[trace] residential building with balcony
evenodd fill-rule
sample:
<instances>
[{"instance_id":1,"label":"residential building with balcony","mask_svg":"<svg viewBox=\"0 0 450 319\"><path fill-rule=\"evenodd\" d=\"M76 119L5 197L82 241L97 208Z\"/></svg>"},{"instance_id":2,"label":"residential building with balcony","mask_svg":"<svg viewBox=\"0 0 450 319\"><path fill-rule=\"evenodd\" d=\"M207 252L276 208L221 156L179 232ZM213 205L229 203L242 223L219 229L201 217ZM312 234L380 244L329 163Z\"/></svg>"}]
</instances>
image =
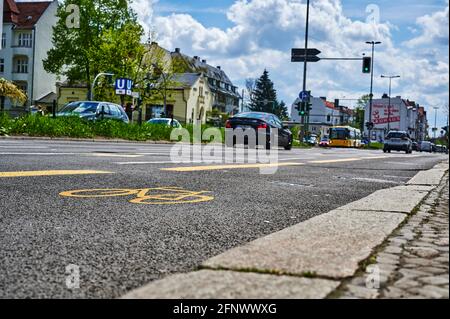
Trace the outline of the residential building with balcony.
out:
<instances>
[{"instance_id":1,"label":"residential building with balcony","mask_svg":"<svg viewBox=\"0 0 450 319\"><path fill-rule=\"evenodd\" d=\"M58 4L57 0L44 2L18 2L14 0L3 0L3 20L1 37L2 47L0 51L0 76L15 83L21 89L25 92L28 98L25 107L39 102L40 99L48 97L52 93L56 92L56 76L45 71L43 65L43 60L47 57L47 53L52 47L52 27L57 23L57 19L56 15ZM15 105L13 101L6 99L5 104L6 110L15 108L20 111L25 106L21 105Z\"/></svg>"}]
</instances>

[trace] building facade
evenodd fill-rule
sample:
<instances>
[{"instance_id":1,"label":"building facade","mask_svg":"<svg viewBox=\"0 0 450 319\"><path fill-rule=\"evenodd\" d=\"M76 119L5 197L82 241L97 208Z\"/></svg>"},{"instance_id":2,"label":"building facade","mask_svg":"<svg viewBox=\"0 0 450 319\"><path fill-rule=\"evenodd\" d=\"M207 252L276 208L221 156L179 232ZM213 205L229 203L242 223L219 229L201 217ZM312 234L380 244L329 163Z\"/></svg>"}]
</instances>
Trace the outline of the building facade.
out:
<instances>
[{"instance_id":1,"label":"building facade","mask_svg":"<svg viewBox=\"0 0 450 319\"><path fill-rule=\"evenodd\" d=\"M328 129L333 126L346 125L352 122L353 116L352 110L345 106L340 106L336 107L335 103L327 101L325 97L311 97L310 101L311 105L309 120L309 133L323 136L328 134ZM291 106L291 120L299 124L301 121L301 117L295 108L300 101L298 98Z\"/></svg>"},{"instance_id":2,"label":"building facade","mask_svg":"<svg viewBox=\"0 0 450 319\"><path fill-rule=\"evenodd\" d=\"M191 123L197 120L206 121L206 114L213 110L217 110L222 113L235 114L239 112L239 106L241 98L237 87L233 84L224 71L220 66L214 67L208 64L206 60L202 59L198 56L191 57L181 52L181 49L177 48L172 52L160 47L157 42L153 42L149 50L149 55L159 56L157 59L164 61L163 64L178 71L170 82L177 83L171 90L167 102L168 115L174 114L174 117L185 123ZM145 105L145 117L158 117L161 112L163 101L150 105Z\"/></svg>"},{"instance_id":3,"label":"building facade","mask_svg":"<svg viewBox=\"0 0 450 319\"><path fill-rule=\"evenodd\" d=\"M374 124L371 139L383 142L385 137L390 130L404 131L408 132L412 139L419 141L423 140L427 137L428 125L426 113L425 109L413 101L406 100L398 96L390 98L386 95L379 99L373 99L372 104L372 115L371 120ZM369 103L366 104L365 111L365 122L369 122ZM367 128L365 128L365 136L368 136L369 133Z\"/></svg>"},{"instance_id":4,"label":"building facade","mask_svg":"<svg viewBox=\"0 0 450 319\"><path fill-rule=\"evenodd\" d=\"M3 30L1 35L2 47L0 51L0 76L15 83L21 89L26 93L28 99L25 105L29 106L42 99L48 97L50 93L55 93L56 76L45 71L43 65L43 60L47 57L47 53L52 47L52 27L57 23L57 19L56 15L58 4L57 0L44 2L17 2L14 0L4 0L3 5ZM20 109L24 106L15 105L6 98L5 105L6 110L16 107Z\"/></svg>"}]
</instances>

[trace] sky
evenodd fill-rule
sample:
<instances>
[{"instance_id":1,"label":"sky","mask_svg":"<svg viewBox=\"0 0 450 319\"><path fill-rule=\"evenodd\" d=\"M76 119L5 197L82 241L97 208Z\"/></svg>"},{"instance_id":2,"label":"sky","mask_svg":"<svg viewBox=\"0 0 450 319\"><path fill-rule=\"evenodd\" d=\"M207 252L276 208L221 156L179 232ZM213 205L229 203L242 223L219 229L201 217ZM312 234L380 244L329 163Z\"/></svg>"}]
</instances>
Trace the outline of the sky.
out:
<instances>
[{"instance_id":1,"label":"sky","mask_svg":"<svg viewBox=\"0 0 450 319\"><path fill-rule=\"evenodd\" d=\"M392 82L392 94L413 100L426 107L431 126L434 126L434 107L438 107L438 127L445 126L447 114L444 110L449 98L449 39L448 0L399 0L395 1L381 0L364 1L358 0L311 0L309 47L320 49L322 57L362 57L364 53L370 55L370 47L365 41L382 41L376 46L374 64L374 97L379 97L388 90L389 81L380 75L401 75ZM290 49L303 47L306 17L306 0L139 0L134 0L133 5L146 28L156 31L158 44L172 51L178 47L185 53L192 56L197 55L212 65L220 65L234 83L242 89L246 78L257 78L267 68L280 98L290 106L302 88L303 63L290 63ZM331 102L336 98L347 99L346 104L354 107L354 100L369 92L371 76L361 73L361 61L323 61L308 64L307 87L314 96L326 96Z\"/></svg>"}]
</instances>

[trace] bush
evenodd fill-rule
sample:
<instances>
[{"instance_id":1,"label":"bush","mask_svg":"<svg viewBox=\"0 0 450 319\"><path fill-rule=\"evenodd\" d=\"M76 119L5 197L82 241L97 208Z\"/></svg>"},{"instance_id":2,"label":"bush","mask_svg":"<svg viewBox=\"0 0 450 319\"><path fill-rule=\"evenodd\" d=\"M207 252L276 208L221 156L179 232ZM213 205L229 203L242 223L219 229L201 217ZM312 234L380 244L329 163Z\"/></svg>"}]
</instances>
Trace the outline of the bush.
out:
<instances>
[{"instance_id":1,"label":"bush","mask_svg":"<svg viewBox=\"0 0 450 319\"><path fill-rule=\"evenodd\" d=\"M370 145L365 144L363 148L366 149L382 150L384 148L384 144L379 142L371 142L370 147L368 146Z\"/></svg>"},{"instance_id":2,"label":"bush","mask_svg":"<svg viewBox=\"0 0 450 319\"><path fill-rule=\"evenodd\" d=\"M99 137L143 141L149 140L156 141L170 141L172 128L161 125L154 125L143 123L141 126L137 124L126 124L122 122L110 120L100 121L87 121L77 117L60 117L56 118L34 115L28 115L14 119L4 114L0 114L0 135L10 135L8 134L35 136L61 137L80 138L90 138ZM187 125L185 128L189 131L192 143L193 139L193 125ZM212 126L202 126L202 134L207 129ZM222 137L222 142L224 139L224 128L220 129Z\"/></svg>"}]
</instances>

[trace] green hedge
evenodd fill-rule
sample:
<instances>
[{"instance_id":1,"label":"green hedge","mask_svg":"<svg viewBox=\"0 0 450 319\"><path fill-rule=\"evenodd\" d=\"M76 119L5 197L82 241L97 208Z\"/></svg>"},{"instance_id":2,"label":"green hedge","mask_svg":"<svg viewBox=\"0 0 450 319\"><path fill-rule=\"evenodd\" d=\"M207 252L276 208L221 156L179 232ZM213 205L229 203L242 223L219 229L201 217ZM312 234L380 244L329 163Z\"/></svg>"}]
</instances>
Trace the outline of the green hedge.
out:
<instances>
[{"instance_id":1,"label":"green hedge","mask_svg":"<svg viewBox=\"0 0 450 319\"><path fill-rule=\"evenodd\" d=\"M23 135L41 137L59 137L82 138L90 138L99 137L130 140L141 141L151 140L154 141L170 141L170 137L172 128L159 125L152 125L144 123L142 125L132 124L127 124L117 121L88 121L75 117L63 117L53 118L44 116L32 115L28 115L14 119L5 114L0 114L0 135ZM190 132L191 142L193 138L193 126L188 124L185 128ZM202 133L211 126L204 126L202 128ZM224 129L221 128L222 139L224 137Z\"/></svg>"}]
</instances>

